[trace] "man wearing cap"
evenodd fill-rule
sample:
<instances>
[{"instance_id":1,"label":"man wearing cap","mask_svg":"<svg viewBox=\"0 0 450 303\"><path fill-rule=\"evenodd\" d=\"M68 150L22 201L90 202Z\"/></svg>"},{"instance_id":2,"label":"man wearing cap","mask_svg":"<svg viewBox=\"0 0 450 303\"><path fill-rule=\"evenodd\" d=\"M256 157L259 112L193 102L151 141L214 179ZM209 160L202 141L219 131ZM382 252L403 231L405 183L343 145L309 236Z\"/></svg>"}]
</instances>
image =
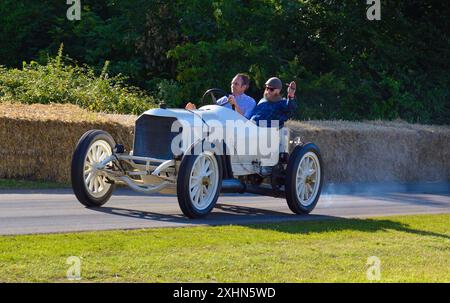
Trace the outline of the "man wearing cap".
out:
<instances>
[{"instance_id":1,"label":"man wearing cap","mask_svg":"<svg viewBox=\"0 0 450 303\"><path fill-rule=\"evenodd\" d=\"M288 87L288 94L287 99L283 99L281 95L282 83L280 79L276 77L271 77L265 84L264 98L261 99L255 108L250 119L255 122L258 126L267 127L283 127L284 123L290 118L295 111L297 106L295 100L296 83L293 80ZM261 166L259 174L264 177L271 175L273 168L272 166Z\"/></svg>"},{"instance_id":2,"label":"man wearing cap","mask_svg":"<svg viewBox=\"0 0 450 303\"><path fill-rule=\"evenodd\" d=\"M250 118L254 109L256 105L256 101L251 97L245 94L245 92L249 87L250 81L248 76L239 72L232 80L231 83L231 90L232 94L229 96L225 96L221 98L216 101L217 105L222 105L231 109L234 104L235 111L246 117L248 119ZM195 104L189 102L185 108L189 110L192 110L196 108Z\"/></svg>"},{"instance_id":3,"label":"man wearing cap","mask_svg":"<svg viewBox=\"0 0 450 303\"><path fill-rule=\"evenodd\" d=\"M259 101L252 114L249 120L255 121L258 126L262 126L271 127L273 121L278 121L279 128L283 127L284 123L290 118L295 111L297 106L295 100L296 83L293 80L289 85L287 99L283 99L281 95L282 83L280 79L276 77L271 77L265 84L264 98Z\"/></svg>"}]
</instances>

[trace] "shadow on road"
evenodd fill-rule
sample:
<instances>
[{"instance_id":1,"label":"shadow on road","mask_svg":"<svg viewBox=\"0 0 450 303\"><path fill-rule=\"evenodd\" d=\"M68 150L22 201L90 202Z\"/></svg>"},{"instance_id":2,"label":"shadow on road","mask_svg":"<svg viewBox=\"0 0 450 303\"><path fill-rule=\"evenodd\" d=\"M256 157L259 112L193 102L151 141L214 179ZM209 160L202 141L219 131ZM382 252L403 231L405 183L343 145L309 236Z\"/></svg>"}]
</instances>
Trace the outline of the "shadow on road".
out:
<instances>
[{"instance_id":1,"label":"shadow on road","mask_svg":"<svg viewBox=\"0 0 450 303\"><path fill-rule=\"evenodd\" d=\"M192 225L202 225L233 224L240 219L247 221L257 219L265 221L269 221L277 218L286 220L293 219L305 219L308 217L326 217L324 216L307 216L301 217L286 213L263 209L227 204L217 204L214 211L204 218L200 219L190 219L181 214L165 214L140 210L123 208L111 207L104 206L100 207L89 208L90 210L115 215L147 220L167 222L186 223Z\"/></svg>"},{"instance_id":2,"label":"shadow on road","mask_svg":"<svg viewBox=\"0 0 450 303\"><path fill-rule=\"evenodd\" d=\"M180 223L182 227L184 223L188 226L197 225L238 225L258 229L263 229L293 234L304 234L350 230L372 233L375 232L392 230L402 232L418 235L442 238L450 241L450 235L415 229L411 228L406 224L386 219L350 219L346 218L322 215L305 215L301 216L275 211L235 205L223 204L217 204L216 209L222 210L219 212L213 212L205 218L201 219L189 219L180 214L173 215L144 211L110 207L90 208L92 210L109 214L134 218L164 222Z\"/></svg>"}]
</instances>

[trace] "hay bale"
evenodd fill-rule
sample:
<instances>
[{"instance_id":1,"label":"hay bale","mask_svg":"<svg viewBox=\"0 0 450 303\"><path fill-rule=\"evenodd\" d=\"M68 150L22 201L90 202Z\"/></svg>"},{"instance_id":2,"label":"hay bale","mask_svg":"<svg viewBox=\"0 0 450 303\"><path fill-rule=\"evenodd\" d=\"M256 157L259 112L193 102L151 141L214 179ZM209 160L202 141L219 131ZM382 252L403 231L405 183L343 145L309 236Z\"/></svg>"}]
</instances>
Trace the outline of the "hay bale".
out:
<instances>
[{"instance_id":1,"label":"hay bale","mask_svg":"<svg viewBox=\"0 0 450 303\"><path fill-rule=\"evenodd\" d=\"M434 126L411 124L396 121L392 122L378 121L357 122L339 121L290 121L286 124L292 129L293 136L301 136L303 140L315 142L320 148L323 156L326 182L427 181L450 180L450 128L446 126ZM68 104L34 105L0 103L0 178L23 178L33 180L44 180L60 182L70 182L70 164L73 151L82 134L91 129L101 129L110 133L116 141L122 143L129 151L132 146L134 122L137 117L133 115L115 115L89 112L77 106Z\"/></svg>"},{"instance_id":2,"label":"hay bale","mask_svg":"<svg viewBox=\"0 0 450 303\"><path fill-rule=\"evenodd\" d=\"M450 180L450 128L446 126L435 126L417 125L400 122L384 122L380 121L360 122L336 121L310 121L306 122L290 121L286 125L291 128L293 136L299 136L305 141L315 142L321 150L325 168L325 178L327 182L366 182L389 181L403 182L418 181L431 181Z\"/></svg>"},{"instance_id":3,"label":"hay bale","mask_svg":"<svg viewBox=\"0 0 450 303\"><path fill-rule=\"evenodd\" d=\"M91 129L101 129L110 133L116 141L124 144L129 151L132 145L132 132L135 116L124 116L119 118L115 115L99 114L89 112L73 105L46 105L0 104L0 178L21 178L33 180L44 180L60 182L70 182L70 164L73 151L79 139L83 133Z\"/></svg>"}]
</instances>

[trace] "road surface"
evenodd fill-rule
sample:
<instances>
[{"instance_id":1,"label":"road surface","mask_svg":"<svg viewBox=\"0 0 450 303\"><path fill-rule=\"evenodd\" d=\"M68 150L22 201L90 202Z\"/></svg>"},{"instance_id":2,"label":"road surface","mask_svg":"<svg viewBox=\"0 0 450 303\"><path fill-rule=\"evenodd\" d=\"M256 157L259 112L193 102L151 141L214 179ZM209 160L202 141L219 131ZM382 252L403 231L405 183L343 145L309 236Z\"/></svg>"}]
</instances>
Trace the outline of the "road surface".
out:
<instances>
[{"instance_id":1,"label":"road surface","mask_svg":"<svg viewBox=\"0 0 450 303\"><path fill-rule=\"evenodd\" d=\"M135 193L130 190L122 188L115 191L110 201L101 208L89 209L78 203L71 189L43 190L0 190L0 235L66 232L116 229L134 229L160 227L177 227L203 225L241 224L323 219L340 217L345 218L360 218L396 215L450 213L450 183L421 183L423 184L330 185L325 188L317 206L310 216L299 216L291 213L284 199L273 198L253 195L233 195L221 196L216 207L208 217L198 220L187 219L182 215L175 196L154 195L150 196Z\"/></svg>"}]
</instances>

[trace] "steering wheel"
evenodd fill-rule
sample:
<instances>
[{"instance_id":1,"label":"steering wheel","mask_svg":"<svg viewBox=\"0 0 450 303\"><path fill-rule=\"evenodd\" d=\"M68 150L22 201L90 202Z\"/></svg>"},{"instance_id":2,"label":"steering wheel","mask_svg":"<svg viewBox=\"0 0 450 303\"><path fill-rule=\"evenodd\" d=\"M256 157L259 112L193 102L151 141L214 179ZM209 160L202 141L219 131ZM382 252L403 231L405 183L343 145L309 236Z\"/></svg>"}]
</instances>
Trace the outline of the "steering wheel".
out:
<instances>
[{"instance_id":1,"label":"steering wheel","mask_svg":"<svg viewBox=\"0 0 450 303\"><path fill-rule=\"evenodd\" d=\"M216 101L221 97L226 96L228 96L228 93L221 89L217 88L210 88L212 89L208 89L203 95L201 99L201 104L204 105L206 104L205 102L206 98L209 97L211 98L211 101L207 103L208 104L212 104L216 105ZM229 102L227 99L227 101L221 104L222 105L224 105L228 103Z\"/></svg>"}]
</instances>

